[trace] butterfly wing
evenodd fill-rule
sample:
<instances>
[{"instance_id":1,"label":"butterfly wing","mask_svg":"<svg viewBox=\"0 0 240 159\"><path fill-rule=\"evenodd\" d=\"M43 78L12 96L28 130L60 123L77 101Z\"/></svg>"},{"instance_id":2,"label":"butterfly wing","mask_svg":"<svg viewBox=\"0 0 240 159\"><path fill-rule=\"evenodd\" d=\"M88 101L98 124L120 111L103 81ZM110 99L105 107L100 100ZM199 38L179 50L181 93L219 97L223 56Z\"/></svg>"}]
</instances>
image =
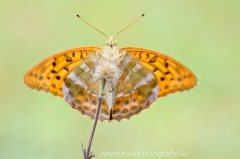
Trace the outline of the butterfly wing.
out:
<instances>
[{"instance_id":1,"label":"butterfly wing","mask_svg":"<svg viewBox=\"0 0 240 159\"><path fill-rule=\"evenodd\" d=\"M64 52L59 53L47 58L35 66L30 70L25 75L23 80L25 85L33 89L41 90L52 93L54 95L58 96L63 97L62 88L63 83L64 85L64 80L69 73L86 57L96 51L101 50L101 48L97 47L82 47L80 48L76 48L64 51Z\"/></svg>"},{"instance_id":2,"label":"butterfly wing","mask_svg":"<svg viewBox=\"0 0 240 159\"><path fill-rule=\"evenodd\" d=\"M157 82L153 73L136 58L132 55L128 53L126 53L123 59L120 63L121 69L123 70L123 74L121 78L119 79L119 83L117 87L116 97L113 109L112 118L117 120L119 121L124 118L128 119L132 116L138 114L144 109L148 108L157 98L158 97L159 87Z\"/></svg>"},{"instance_id":3,"label":"butterfly wing","mask_svg":"<svg viewBox=\"0 0 240 159\"><path fill-rule=\"evenodd\" d=\"M94 82L91 74L92 72L98 64L98 60L95 52L87 57L73 70L71 72L66 78L62 88L65 101L73 108L78 110L79 111L84 115L86 115L93 119L95 118L98 100L99 91L98 88L100 83L96 82ZM98 119L102 121L104 120L108 120L109 118L109 114L108 107L106 103L106 100L104 98L102 105L99 115Z\"/></svg>"},{"instance_id":4,"label":"butterfly wing","mask_svg":"<svg viewBox=\"0 0 240 159\"><path fill-rule=\"evenodd\" d=\"M196 77L188 68L177 61L167 56L157 52L145 49L130 47L132 48L124 48L119 52L126 51L127 53L123 59L119 64L123 72L116 90L116 101L115 99L112 115L112 119L115 119L119 121L124 118L129 118L133 115L140 113L142 110L147 108L159 97L178 91L188 90L196 85L197 81ZM97 47L83 47L65 51L50 57L41 62L30 70L24 77L24 83L29 87L33 89L42 90L64 98L72 107L78 110L83 114L88 116L94 120L97 106L98 85L92 81L91 75L90 71L94 69L97 63L96 55L92 53L102 49ZM109 119L109 110L105 99L104 99L100 113L99 118L101 121Z\"/></svg>"},{"instance_id":5,"label":"butterfly wing","mask_svg":"<svg viewBox=\"0 0 240 159\"><path fill-rule=\"evenodd\" d=\"M185 66L179 62L172 58L161 53L154 51L141 48L127 47L126 48L122 48L120 52L122 51L126 51L126 52L131 54L134 56L153 73L156 79L159 86L160 90L158 94L158 97L164 96L170 93L172 93L178 91L188 90L194 87L197 83L197 79L195 75Z\"/></svg>"}]
</instances>

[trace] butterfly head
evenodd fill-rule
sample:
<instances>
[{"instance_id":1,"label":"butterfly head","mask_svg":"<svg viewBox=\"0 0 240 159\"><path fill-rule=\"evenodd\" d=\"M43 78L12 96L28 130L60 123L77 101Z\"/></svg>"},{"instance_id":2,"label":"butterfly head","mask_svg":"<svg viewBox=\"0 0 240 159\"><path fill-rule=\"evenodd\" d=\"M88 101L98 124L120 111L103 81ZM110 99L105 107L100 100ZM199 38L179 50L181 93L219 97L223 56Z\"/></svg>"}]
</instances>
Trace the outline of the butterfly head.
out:
<instances>
[{"instance_id":1,"label":"butterfly head","mask_svg":"<svg viewBox=\"0 0 240 159\"><path fill-rule=\"evenodd\" d=\"M117 43L116 39L115 41L113 36L109 36L108 38L109 39L105 41L105 45L104 49L106 49L110 54L114 54L117 49L118 49Z\"/></svg>"},{"instance_id":2,"label":"butterfly head","mask_svg":"<svg viewBox=\"0 0 240 159\"><path fill-rule=\"evenodd\" d=\"M108 38L109 39L105 41L105 46L110 46L108 47L113 48L115 46L117 46L117 41L113 39L115 38L113 36L109 36Z\"/></svg>"},{"instance_id":3,"label":"butterfly head","mask_svg":"<svg viewBox=\"0 0 240 159\"><path fill-rule=\"evenodd\" d=\"M115 38L113 36L109 36L107 40L106 39L104 49L105 55L111 57L109 56L113 57L117 55L118 54L118 50L117 41L113 39Z\"/></svg>"}]
</instances>

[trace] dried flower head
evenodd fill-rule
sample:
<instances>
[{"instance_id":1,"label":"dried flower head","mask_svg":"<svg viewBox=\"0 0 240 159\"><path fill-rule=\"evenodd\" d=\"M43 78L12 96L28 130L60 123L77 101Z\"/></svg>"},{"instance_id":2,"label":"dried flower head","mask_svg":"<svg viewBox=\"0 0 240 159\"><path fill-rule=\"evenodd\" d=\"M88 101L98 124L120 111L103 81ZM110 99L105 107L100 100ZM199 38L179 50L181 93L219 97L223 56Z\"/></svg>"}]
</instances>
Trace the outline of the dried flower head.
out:
<instances>
[{"instance_id":1,"label":"dried flower head","mask_svg":"<svg viewBox=\"0 0 240 159\"><path fill-rule=\"evenodd\" d=\"M114 63L106 59L102 58L99 61L99 65L97 65L95 69L91 72L92 78L95 84L96 83L104 80L109 91L113 91L118 83L120 78L122 74L122 70Z\"/></svg>"}]
</instances>

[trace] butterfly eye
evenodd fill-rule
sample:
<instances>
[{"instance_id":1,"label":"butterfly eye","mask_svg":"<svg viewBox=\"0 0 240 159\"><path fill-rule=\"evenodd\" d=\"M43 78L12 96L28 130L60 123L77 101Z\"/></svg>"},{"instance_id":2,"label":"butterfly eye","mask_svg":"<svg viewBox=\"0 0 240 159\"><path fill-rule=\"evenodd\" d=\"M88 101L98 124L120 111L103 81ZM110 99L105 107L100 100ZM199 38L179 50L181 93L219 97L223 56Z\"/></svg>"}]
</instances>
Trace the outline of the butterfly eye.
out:
<instances>
[{"instance_id":1,"label":"butterfly eye","mask_svg":"<svg viewBox=\"0 0 240 159\"><path fill-rule=\"evenodd\" d=\"M105 43L106 46L109 46L109 40L106 40Z\"/></svg>"},{"instance_id":2,"label":"butterfly eye","mask_svg":"<svg viewBox=\"0 0 240 159\"><path fill-rule=\"evenodd\" d=\"M114 40L114 46L117 46L117 42L118 41Z\"/></svg>"}]
</instances>

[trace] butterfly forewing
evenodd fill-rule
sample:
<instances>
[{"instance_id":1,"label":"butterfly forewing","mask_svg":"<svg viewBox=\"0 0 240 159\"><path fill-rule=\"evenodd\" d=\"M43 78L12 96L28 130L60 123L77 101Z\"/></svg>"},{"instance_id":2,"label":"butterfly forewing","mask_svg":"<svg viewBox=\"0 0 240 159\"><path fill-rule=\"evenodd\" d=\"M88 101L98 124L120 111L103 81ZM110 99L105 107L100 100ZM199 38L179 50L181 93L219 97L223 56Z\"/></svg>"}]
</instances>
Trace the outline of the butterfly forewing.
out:
<instances>
[{"instance_id":1,"label":"butterfly forewing","mask_svg":"<svg viewBox=\"0 0 240 159\"><path fill-rule=\"evenodd\" d=\"M179 62L170 57L158 52L140 48L128 47L126 48L122 48L121 50L131 54L134 56L153 73L160 88L160 90L158 94L158 97L164 96L168 94L173 92L187 90L193 88L197 83L197 79L195 75L185 66Z\"/></svg>"},{"instance_id":2,"label":"butterfly forewing","mask_svg":"<svg viewBox=\"0 0 240 159\"><path fill-rule=\"evenodd\" d=\"M97 51L97 50L101 50L101 48L95 47L82 47L80 48L70 49L52 56L44 60L38 64L29 71L28 71L23 80L25 84L29 87L33 89L41 90L52 93L54 95L60 96L61 97L63 96L62 91L62 86L64 82L65 77L86 57L90 54Z\"/></svg>"}]
</instances>

